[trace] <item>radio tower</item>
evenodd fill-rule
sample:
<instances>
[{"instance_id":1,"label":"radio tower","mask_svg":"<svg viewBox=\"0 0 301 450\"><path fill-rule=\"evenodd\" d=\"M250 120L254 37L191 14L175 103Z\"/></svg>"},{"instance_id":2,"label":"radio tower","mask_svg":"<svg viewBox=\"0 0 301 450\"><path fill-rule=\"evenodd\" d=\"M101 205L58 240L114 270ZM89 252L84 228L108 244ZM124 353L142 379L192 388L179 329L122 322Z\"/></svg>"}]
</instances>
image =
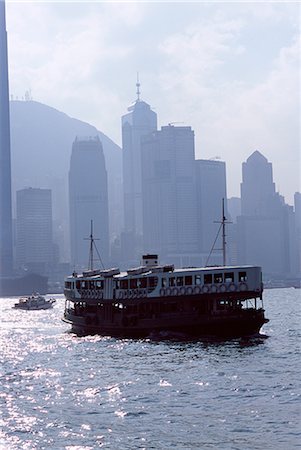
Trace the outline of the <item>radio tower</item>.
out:
<instances>
[{"instance_id":1,"label":"radio tower","mask_svg":"<svg viewBox=\"0 0 301 450\"><path fill-rule=\"evenodd\" d=\"M12 275L13 266L12 245L12 216L11 193L11 167L10 144L10 130L9 107L8 65L6 21L5 14L5 0L0 0L0 90L0 277Z\"/></svg>"}]
</instances>

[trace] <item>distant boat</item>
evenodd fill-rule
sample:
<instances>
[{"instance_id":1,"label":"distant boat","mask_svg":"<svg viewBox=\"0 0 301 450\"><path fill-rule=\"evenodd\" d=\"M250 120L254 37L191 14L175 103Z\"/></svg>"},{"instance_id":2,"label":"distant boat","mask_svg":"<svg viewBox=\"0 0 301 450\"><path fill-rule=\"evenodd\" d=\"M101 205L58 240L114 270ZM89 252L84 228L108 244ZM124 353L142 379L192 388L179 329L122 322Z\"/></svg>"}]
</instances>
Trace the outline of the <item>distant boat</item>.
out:
<instances>
[{"instance_id":1,"label":"distant boat","mask_svg":"<svg viewBox=\"0 0 301 450\"><path fill-rule=\"evenodd\" d=\"M14 308L18 309L27 310L43 310L52 308L54 304L57 301L53 298L47 299L43 296L39 294L33 294L33 295L25 297L21 297L18 302L14 306Z\"/></svg>"}]
</instances>

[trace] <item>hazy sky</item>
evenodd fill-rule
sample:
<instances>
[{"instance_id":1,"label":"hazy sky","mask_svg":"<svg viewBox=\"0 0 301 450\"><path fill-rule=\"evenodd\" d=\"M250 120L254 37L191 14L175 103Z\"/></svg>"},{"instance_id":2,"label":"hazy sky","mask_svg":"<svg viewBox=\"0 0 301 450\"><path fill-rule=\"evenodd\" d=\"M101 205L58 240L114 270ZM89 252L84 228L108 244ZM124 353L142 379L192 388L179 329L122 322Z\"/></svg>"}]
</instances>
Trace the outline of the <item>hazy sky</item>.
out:
<instances>
[{"instance_id":1,"label":"hazy sky","mask_svg":"<svg viewBox=\"0 0 301 450\"><path fill-rule=\"evenodd\" d=\"M121 141L120 117L136 97L136 72L140 74L141 96L157 113L160 127L171 122L192 126L195 132L196 158L219 157L227 162L228 196L240 195L241 165L254 150L260 150L273 164L276 189L292 204L294 192L300 189L300 4L291 2L107 2L17 1L7 0L7 22L9 49L10 93L22 99L26 90L31 90L33 99L55 107L71 116L93 124L120 145Z\"/></svg>"}]
</instances>

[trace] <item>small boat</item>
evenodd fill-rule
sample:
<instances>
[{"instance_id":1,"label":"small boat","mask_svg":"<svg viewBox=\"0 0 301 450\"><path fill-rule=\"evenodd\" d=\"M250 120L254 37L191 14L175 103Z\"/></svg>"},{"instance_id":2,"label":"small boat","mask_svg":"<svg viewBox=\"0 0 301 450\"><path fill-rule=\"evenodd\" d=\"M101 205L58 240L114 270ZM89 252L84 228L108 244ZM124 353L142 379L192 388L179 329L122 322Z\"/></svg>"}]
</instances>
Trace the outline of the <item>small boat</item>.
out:
<instances>
[{"instance_id":1,"label":"small boat","mask_svg":"<svg viewBox=\"0 0 301 450\"><path fill-rule=\"evenodd\" d=\"M43 296L37 293L30 296L25 297L21 297L18 302L14 306L14 308L18 309L27 310L43 310L52 308L54 304L57 301L53 298L47 299Z\"/></svg>"}]
</instances>

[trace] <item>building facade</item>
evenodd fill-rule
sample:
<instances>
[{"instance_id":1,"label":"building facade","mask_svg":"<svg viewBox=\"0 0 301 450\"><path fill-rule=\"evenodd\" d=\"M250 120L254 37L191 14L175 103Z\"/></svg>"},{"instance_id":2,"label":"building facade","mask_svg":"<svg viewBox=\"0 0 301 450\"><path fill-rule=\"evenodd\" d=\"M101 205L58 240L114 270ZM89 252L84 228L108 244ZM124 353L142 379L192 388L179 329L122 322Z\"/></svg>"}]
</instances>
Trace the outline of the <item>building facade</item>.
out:
<instances>
[{"instance_id":1,"label":"building facade","mask_svg":"<svg viewBox=\"0 0 301 450\"><path fill-rule=\"evenodd\" d=\"M122 118L122 139L123 161L123 179L124 201L124 231L123 236L127 236L127 245L129 239L131 240L130 251L126 250L124 257L126 259L135 259L141 251L143 226L142 223L142 189L141 166L141 138L157 129L157 115L146 102L140 100L139 84L137 84L137 100L128 108L128 112Z\"/></svg>"},{"instance_id":2,"label":"building facade","mask_svg":"<svg viewBox=\"0 0 301 450\"><path fill-rule=\"evenodd\" d=\"M11 175L10 135L9 99L8 71L7 38L5 12L5 2L2 0L0 3L0 89L0 277L12 275L13 267L12 223Z\"/></svg>"},{"instance_id":3,"label":"building facade","mask_svg":"<svg viewBox=\"0 0 301 450\"><path fill-rule=\"evenodd\" d=\"M178 265L191 265L193 259L198 252L195 170L195 160L194 133L191 127L177 127L168 125L150 134L142 139L142 182L143 204L143 226L144 252L156 253L160 255L161 260L173 262Z\"/></svg>"},{"instance_id":4,"label":"building facade","mask_svg":"<svg viewBox=\"0 0 301 450\"><path fill-rule=\"evenodd\" d=\"M29 188L17 191L16 197L16 262L19 271L26 271L43 275L48 274L53 264L53 247L52 224L52 205L51 190L47 189Z\"/></svg>"},{"instance_id":5,"label":"building facade","mask_svg":"<svg viewBox=\"0 0 301 450\"><path fill-rule=\"evenodd\" d=\"M107 267L109 260L109 223L108 200L108 189L107 174L102 145L98 136L94 137L76 138L72 146L72 150L69 174L69 201L70 223L71 263L76 270L87 268L89 263L89 244L87 240L90 236L91 224L93 220L93 234L95 239L97 239L97 247L101 260L96 263L100 268L102 264Z\"/></svg>"},{"instance_id":6,"label":"building facade","mask_svg":"<svg viewBox=\"0 0 301 450\"><path fill-rule=\"evenodd\" d=\"M227 217L227 202L226 179L226 167L225 162L216 160L196 160L196 178L197 198L198 228L200 251L205 257L204 263L205 265L207 258L212 250L208 264L222 264L222 233L218 233L220 228L220 223L222 216L222 207L224 198L224 209L226 219Z\"/></svg>"},{"instance_id":7,"label":"building facade","mask_svg":"<svg viewBox=\"0 0 301 450\"><path fill-rule=\"evenodd\" d=\"M242 166L241 201L241 216L237 219L238 241L238 257L239 263L256 264L262 266L266 277L288 277L296 273L297 266L296 237L295 221L293 207L286 204L283 197L276 192L273 180L272 165L260 152L255 151Z\"/></svg>"}]
</instances>

